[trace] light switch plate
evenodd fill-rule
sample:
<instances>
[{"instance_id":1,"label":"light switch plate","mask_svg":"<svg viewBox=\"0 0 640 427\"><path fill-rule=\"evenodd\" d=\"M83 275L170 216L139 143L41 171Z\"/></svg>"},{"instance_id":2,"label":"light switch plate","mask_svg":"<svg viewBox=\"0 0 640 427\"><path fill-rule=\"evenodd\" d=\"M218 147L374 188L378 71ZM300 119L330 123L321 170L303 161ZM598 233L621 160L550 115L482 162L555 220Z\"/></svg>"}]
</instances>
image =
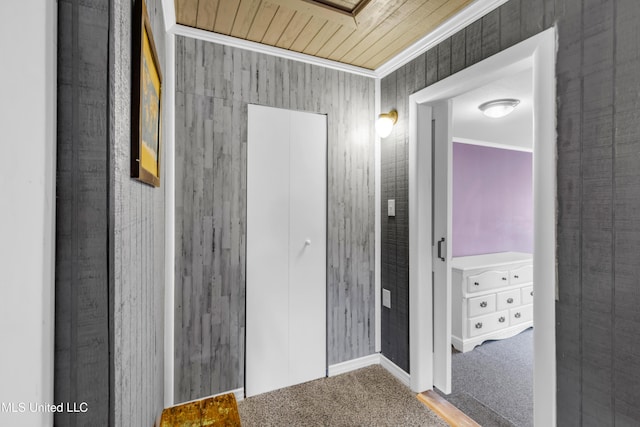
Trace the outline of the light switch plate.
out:
<instances>
[{"instance_id":1,"label":"light switch plate","mask_svg":"<svg viewBox=\"0 0 640 427\"><path fill-rule=\"evenodd\" d=\"M393 199L389 199L388 202L388 216L391 217L395 217L395 200Z\"/></svg>"},{"instance_id":2,"label":"light switch plate","mask_svg":"<svg viewBox=\"0 0 640 427\"><path fill-rule=\"evenodd\" d=\"M391 294L389 290L385 289L383 289L382 292L382 303L384 307L391 308Z\"/></svg>"}]
</instances>

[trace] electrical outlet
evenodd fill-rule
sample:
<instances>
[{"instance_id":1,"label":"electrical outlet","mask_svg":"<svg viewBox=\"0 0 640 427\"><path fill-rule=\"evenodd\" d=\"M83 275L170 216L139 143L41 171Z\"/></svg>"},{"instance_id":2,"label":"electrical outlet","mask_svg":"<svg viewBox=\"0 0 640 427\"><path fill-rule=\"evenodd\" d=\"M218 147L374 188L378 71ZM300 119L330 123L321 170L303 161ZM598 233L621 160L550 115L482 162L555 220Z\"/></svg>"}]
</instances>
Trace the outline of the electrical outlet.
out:
<instances>
[{"instance_id":1,"label":"electrical outlet","mask_svg":"<svg viewBox=\"0 0 640 427\"><path fill-rule=\"evenodd\" d=\"M388 216L391 217L395 217L395 200L393 199L389 199L388 202Z\"/></svg>"},{"instance_id":2,"label":"electrical outlet","mask_svg":"<svg viewBox=\"0 0 640 427\"><path fill-rule=\"evenodd\" d=\"M382 292L382 303L384 307L391 308L391 294L389 290L385 289L383 289Z\"/></svg>"}]
</instances>

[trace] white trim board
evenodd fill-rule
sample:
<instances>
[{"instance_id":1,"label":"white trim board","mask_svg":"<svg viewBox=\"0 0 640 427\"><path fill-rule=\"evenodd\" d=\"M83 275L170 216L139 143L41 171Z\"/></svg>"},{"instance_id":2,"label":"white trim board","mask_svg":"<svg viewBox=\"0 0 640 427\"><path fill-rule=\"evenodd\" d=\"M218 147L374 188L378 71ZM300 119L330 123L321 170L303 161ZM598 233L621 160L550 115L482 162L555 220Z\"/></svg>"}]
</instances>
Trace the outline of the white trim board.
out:
<instances>
[{"instance_id":1,"label":"white trim board","mask_svg":"<svg viewBox=\"0 0 640 427\"><path fill-rule=\"evenodd\" d=\"M183 36L247 50L310 64L372 78L378 77L375 71L342 63L284 49L216 33L208 31L176 24L169 31L176 35Z\"/></svg>"},{"instance_id":2,"label":"white trim board","mask_svg":"<svg viewBox=\"0 0 640 427\"><path fill-rule=\"evenodd\" d=\"M534 425L539 426L556 425L556 364L555 317L556 275L555 255L556 191L556 174L549 171L556 171L555 96L555 86L556 28L550 28L420 91L409 97L409 226L412 231L409 244L410 256L409 286L410 290L410 363L413 371L412 386L413 391L423 391L432 387L433 364L428 363L433 354L429 350L431 345L433 330L438 327L432 322L431 271L421 265L431 260L432 247L422 248L414 230L421 230L420 223L429 230L428 224L422 223L431 211L431 200L422 195L427 187L417 172L431 167L421 167L417 155L418 141L424 141L420 137L421 110L436 102L450 99L466 91L527 68L533 69L534 81L534 211L534 280L537 286L534 296L534 317L536 326L534 330ZM427 241L431 242L431 233L427 231ZM433 353L444 349L434 348ZM430 138L426 138L427 143L431 144Z\"/></svg>"},{"instance_id":3,"label":"white trim board","mask_svg":"<svg viewBox=\"0 0 640 427\"><path fill-rule=\"evenodd\" d=\"M411 379L410 374L406 372L394 363L384 356L385 355L380 354L380 365L384 368L396 378L406 386L410 388Z\"/></svg>"},{"instance_id":4,"label":"white trim board","mask_svg":"<svg viewBox=\"0 0 640 427\"><path fill-rule=\"evenodd\" d=\"M175 298L175 35L165 32L165 78L164 82L165 88L162 108L164 112L164 154L163 163L165 202L165 287L164 328L164 405L168 406L174 403L174 353L175 339L174 335L175 319L175 308L174 304Z\"/></svg>"},{"instance_id":5,"label":"white trim board","mask_svg":"<svg viewBox=\"0 0 640 427\"><path fill-rule=\"evenodd\" d=\"M230 390L203 397L187 401L177 403L169 405L165 405L165 409L168 408L179 406L191 403L196 402L219 396L232 393L234 394L237 402L239 402L245 399L244 387L239 388Z\"/></svg>"},{"instance_id":6,"label":"white trim board","mask_svg":"<svg viewBox=\"0 0 640 427\"><path fill-rule=\"evenodd\" d=\"M381 195L381 138L375 131L375 152L374 156L375 170L374 181L375 179L375 194L374 199L375 205L375 215L374 219L375 223L374 236L375 241L374 246L374 263L375 319L375 346L374 348L377 353L381 352L381 259ZM375 117L377 118L381 111L381 79L375 79Z\"/></svg>"},{"instance_id":7,"label":"white trim board","mask_svg":"<svg viewBox=\"0 0 640 427\"><path fill-rule=\"evenodd\" d=\"M378 78L385 77L394 71L417 57L459 31L497 8L509 0L476 0L432 31L376 69L375 72Z\"/></svg>"},{"instance_id":8,"label":"white trim board","mask_svg":"<svg viewBox=\"0 0 640 427\"><path fill-rule=\"evenodd\" d=\"M457 143L482 146L501 149L516 151L526 152L533 153L533 148L522 147L518 146L511 145L492 142L465 138L453 137L453 138L453 143Z\"/></svg>"},{"instance_id":9,"label":"white trim board","mask_svg":"<svg viewBox=\"0 0 640 427\"><path fill-rule=\"evenodd\" d=\"M368 366L380 364L380 353L375 353L370 355L350 360L329 366L327 376L331 377L343 374L352 371L363 368Z\"/></svg>"},{"instance_id":10,"label":"white trim board","mask_svg":"<svg viewBox=\"0 0 640 427\"><path fill-rule=\"evenodd\" d=\"M383 78L459 31L497 8L509 0L476 0L432 31L397 55L376 69L372 70L284 49L216 33L176 24L175 7L172 0L163 0L163 8L165 12L165 26L168 32L178 35L212 42L302 62L372 78Z\"/></svg>"},{"instance_id":11,"label":"white trim board","mask_svg":"<svg viewBox=\"0 0 640 427\"><path fill-rule=\"evenodd\" d=\"M408 387L410 387L410 375L387 358L382 353L374 353L374 354L332 365L328 369L328 377L332 377L373 365L380 365L403 384Z\"/></svg>"}]
</instances>

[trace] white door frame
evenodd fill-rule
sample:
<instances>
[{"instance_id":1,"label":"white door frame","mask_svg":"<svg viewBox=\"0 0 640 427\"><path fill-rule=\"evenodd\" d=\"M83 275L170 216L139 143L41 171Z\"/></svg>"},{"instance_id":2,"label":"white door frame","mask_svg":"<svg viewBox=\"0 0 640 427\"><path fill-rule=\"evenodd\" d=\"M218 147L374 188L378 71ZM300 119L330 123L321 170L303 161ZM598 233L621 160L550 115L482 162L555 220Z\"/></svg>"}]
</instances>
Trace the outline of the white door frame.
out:
<instances>
[{"instance_id":1,"label":"white door frame","mask_svg":"<svg viewBox=\"0 0 640 427\"><path fill-rule=\"evenodd\" d=\"M538 426L556 425L555 297L556 293L556 267L555 263L556 221L555 209L556 199L555 65L556 43L556 29L551 28L426 88L410 96L409 103L410 126L409 145L409 190L410 268L409 272L411 389L418 392L433 388L433 343L434 323L432 316L433 306L431 287L432 258L431 237L431 136L425 121L419 119L429 103L449 99L475 88L526 69L533 69L534 128L533 180L534 184L534 279L536 286L534 297L534 424Z\"/></svg>"}]
</instances>

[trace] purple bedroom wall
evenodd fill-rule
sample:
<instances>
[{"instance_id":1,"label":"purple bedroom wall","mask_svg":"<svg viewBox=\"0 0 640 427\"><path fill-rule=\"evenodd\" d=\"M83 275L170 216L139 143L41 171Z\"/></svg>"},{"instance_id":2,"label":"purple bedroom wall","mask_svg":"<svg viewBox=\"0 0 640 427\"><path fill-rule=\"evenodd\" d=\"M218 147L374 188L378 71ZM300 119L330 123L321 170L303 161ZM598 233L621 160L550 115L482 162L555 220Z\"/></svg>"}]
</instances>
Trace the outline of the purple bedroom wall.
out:
<instances>
[{"instance_id":1,"label":"purple bedroom wall","mask_svg":"<svg viewBox=\"0 0 640 427\"><path fill-rule=\"evenodd\" d=\"M459 143L453 142L452 197L452 256L456 257L508 251L533 253L533 206L532 171L532 153L505 149Z\"/></svg>"}]
</instances>

